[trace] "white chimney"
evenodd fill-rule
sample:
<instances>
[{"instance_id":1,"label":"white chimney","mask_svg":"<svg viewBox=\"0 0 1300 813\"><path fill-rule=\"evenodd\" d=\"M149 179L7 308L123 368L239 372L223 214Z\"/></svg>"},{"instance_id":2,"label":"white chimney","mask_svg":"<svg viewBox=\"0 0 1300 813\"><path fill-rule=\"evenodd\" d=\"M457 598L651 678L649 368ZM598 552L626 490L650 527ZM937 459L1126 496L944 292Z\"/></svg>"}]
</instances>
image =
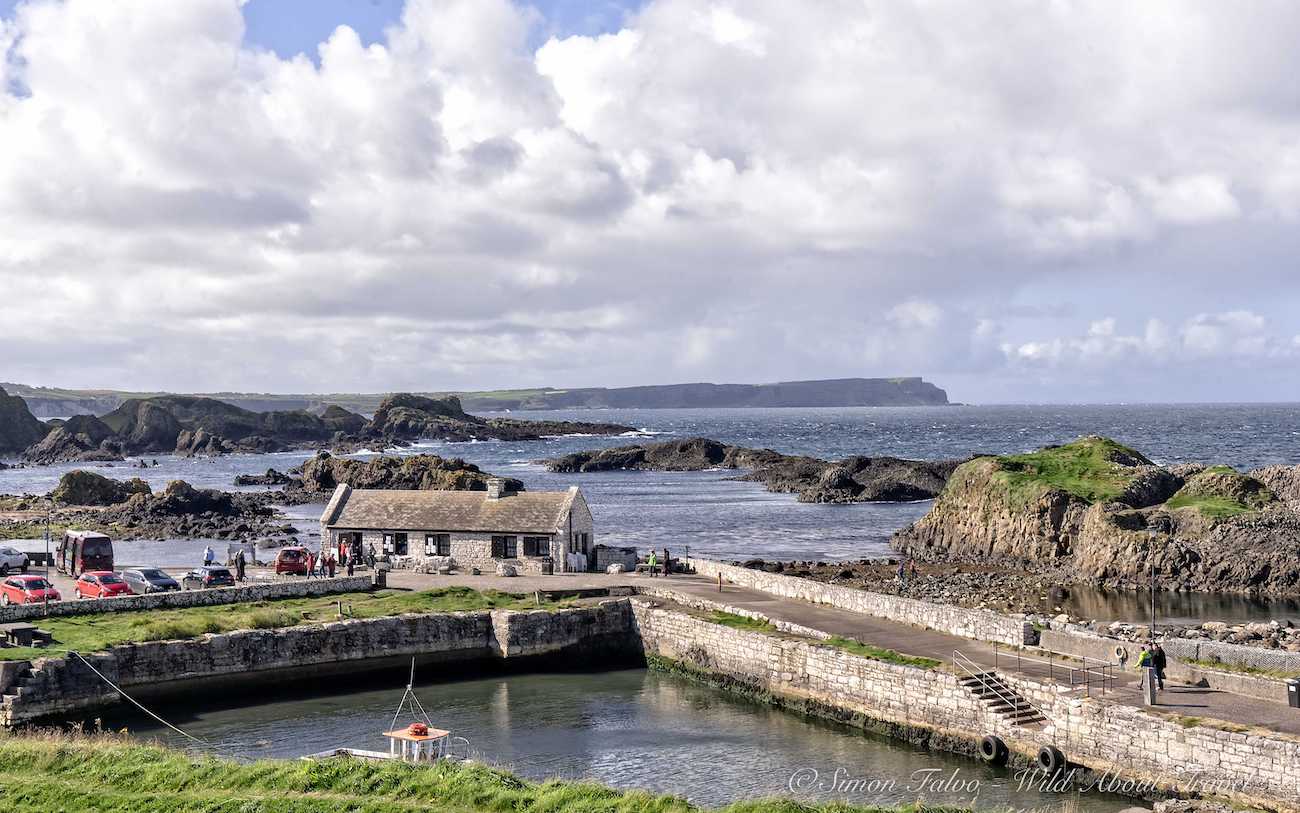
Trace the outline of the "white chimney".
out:
<instances>
[{"instance_id":1,"label":"white chimney","mask_svg":"<svg viewBox=\"0 0 1300 813\"><path fill-rule=\"evenodd\" d=\"M504 479L500 478L489 478L487 481L487 499L492 500L496 500L501 498L506 495L506 483Z\"/></svg>"}]
</instances>

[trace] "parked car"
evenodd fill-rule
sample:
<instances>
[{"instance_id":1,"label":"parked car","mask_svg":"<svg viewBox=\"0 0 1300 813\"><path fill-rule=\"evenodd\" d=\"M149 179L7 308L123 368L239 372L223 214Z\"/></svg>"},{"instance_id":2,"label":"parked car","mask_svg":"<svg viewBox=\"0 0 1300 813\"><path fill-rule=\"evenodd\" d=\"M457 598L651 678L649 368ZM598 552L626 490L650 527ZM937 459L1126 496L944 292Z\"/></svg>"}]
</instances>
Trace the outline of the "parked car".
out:
<instances>
[{"instance_id":1,"label":"parked car","mask_svg":"<svg viewBox=\"0 0 1300 813\"><path fill-rule=\"evenodd\" d=\"M6 576L10 571L15 570L26 573L28 568L29 562L28 555L9 546L0 547L0 576Z\"/></svg>"},{"instance_id":2,"label":"parked car","mask_svg":"<svg viewBox=\"0 0 1300 813\"><path fill-rule=\"evenodd\" d=\"M236 583L233 576L228 568L219 566L203 566L187 572L182 579L182 585L184 589L202 589L227 586L232 586Z\"/></svg>"},{"instance_id":3,"label":"parked car","mask_svg":"<svg viewBox=\"0 0 1300 813\"><path fill-rule=\"evenodd\" d=\"M295 546L280 548L277 554L274 566L275 574L307 575L309 551L305 547Z\"/></svg>"},{"instance_id":4,"label":"parked car","mask_svg":"<svg viewBox=\"0 0 1300 813\"><path fill-rule=\"evenodd\" d=\"M77 599L90 598L105 598L130 594L129 587L122 578L112 571L88 571L81 574L74 585L74 594Z\"/></svg>"},{"instance_id":5,"label":"parked car","mask_svg":"<svg viewBox=\"0 0 1300 813\"><path fill-rule=\"evenodd\" d=\"M112 571L114 563L114 552L111 539L103 533L68 530L60 541L55 552L55 565L58 571L75 577L86 571Z\"/></svg>"},{"instance_id":6,"label":"parked car","mask_svg":"<svg viewBox=\"0 0 1300 813\"><path fill-rule=\"evenodd\" d=\"M156 568L142 568L122 571L120 575L132 594L140 595L145 594L180 590L180 584L173 578L160 569Z\"/></svg>"},{"instance_id":7,"label":"parked car","mask_svg":"<svg viewBox=\"0 0 1300 813\"><path fill-rule=\"evenodd\" d=\"M0 605L7 606L11 604L37 604L46 601L61 601L61 596L51 583L41 576L31 575L19 575L6 578L0 581Z\"/></svg>"}]
</instances>

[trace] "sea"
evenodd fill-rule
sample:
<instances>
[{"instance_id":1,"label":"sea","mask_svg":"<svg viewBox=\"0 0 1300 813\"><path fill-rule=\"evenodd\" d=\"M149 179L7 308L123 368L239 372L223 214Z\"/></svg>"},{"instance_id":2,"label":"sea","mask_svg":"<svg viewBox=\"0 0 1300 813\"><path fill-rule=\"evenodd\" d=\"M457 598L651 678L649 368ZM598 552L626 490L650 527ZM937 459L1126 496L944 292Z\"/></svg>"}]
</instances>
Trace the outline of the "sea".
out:
<instances>
[{"instance_id":1,"label":"sea","mask_svg":"<svg viewBox=\"0 0 1300 813\"><path fill-rule=\"evenodd\" d=\"M831 459L855 455L884 455L923 459L963 458L974 454L1023 452L1093 434L1111 437L1163 464L1193 461L1224 463L1245 470L1268 464L1300 464L1300 404L1177 404L1173 405L1095 405L623 410L515 411L509 417L608 421L636 428L627 436L563 436L525 442L423 442L407 448L366 450L357 456L428 453L462 458L489 472L517 477L532 491L581 486L595 516L598 540L606 544L656 548L714 558L836 561L890 556L891 534L925 514L931 502L837 505L800 504L793 495L769 493L759 484L736 481L736 471L550 473L540 461L580 450L689 437L708 437L727 443ZM43 466L0 470L0 494L45 493L71 468L92 468L113 477L143 477L158 489L177 478L198 486L232 490L236 474L292 469L310 455L305 452L290 453L186 458L163 455L148 457L148 469L129 463ZM162 565L192 561L195 542L174 541L162 548L139 542L141 557ZM322 505L289 508L293 522L309 540Z\"/></svg>"}]
</instances>

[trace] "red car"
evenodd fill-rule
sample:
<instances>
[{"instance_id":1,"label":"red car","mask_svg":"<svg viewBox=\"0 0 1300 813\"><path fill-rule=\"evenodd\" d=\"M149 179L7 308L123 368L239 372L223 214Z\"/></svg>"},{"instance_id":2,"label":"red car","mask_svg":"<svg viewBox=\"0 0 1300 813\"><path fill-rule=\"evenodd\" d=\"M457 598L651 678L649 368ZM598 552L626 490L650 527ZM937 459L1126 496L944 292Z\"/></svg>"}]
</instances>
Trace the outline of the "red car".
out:
<instances>
[{"instance_id":1,"label":"red car","mask_svg":"<svg viewBox=\"0 0 1300 813\"><path fill-rule=\"evenodd\" d=\"M51 583L41 576L33 575L19 575L6 578L0 582L0 605L21 604L39 604L47 600L52 601L61 601L61 596Z\"/></svg>"},{"instance_id":2,"label":"red car","mask_svg":"<svg viewBox=\"0 0 1300 813\"><path fill-rule=\"evenodd\" d=\"M122 578L112 571L88 571L82 573L75 584L74 593L77 599L90 598L104 598L130 594L130 588Z\"/></svg>"},{"instance_id":3,"label":"red car","mask_svg":"<svg viewBox=\"0 0 1300 813\"><path fill-rule=\"evenodd\" d=\"M307 575L308 570L309 552L306 548L298 546L291 546L280 549L276 557L274 568L275 574Z\"/></svg>"}]
</instances>

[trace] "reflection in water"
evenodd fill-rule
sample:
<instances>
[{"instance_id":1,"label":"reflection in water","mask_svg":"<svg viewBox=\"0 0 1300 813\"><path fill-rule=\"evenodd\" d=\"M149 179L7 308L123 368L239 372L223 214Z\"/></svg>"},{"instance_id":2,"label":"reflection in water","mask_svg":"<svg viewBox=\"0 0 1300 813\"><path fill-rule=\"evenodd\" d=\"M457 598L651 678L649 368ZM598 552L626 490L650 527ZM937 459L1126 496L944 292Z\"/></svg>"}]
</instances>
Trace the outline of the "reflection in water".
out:
<instances>
[{"instance_id":1,"label":"reflection in water","mask_svg":"<svg viewBox=\"0 0 1300 813\"><path fill-rule=\"evenodd\" d=\"M1213 620L1235 623L1275 619L1290 619L1300 621L1300 601L1292 598L1259 598L1237 595L1201 593L1177 593L1162 591L1157 593L1157 624L1190 624ZM1120 620L1146 624L1150 619L1150 591L1112 591L1076 586L1054 589L1045 598L1043 609L1047 612L1056 612L1058 607L1076 617L1107 621Z\"/></svg>"},{"instance_id":2,"label":"reflection in water","mask_svg":"<svg viewBox=\"0 0 1300 813\"><path fill-rule=\"evenodd\" d=\"M932 803L973 804L981 808L1055 809L1068 802L1081 811L1111 813L1131 803L1116 797L1065 795L1018 789L1013 775L968 760L920 751L908 745L742 701L709 688L642 669L588 674L538 674L489 677L421 684L418 695L436 724L468 738L479 756L532 779L552 777L589 779L623 788L640 788L685 796L704 806L718 806L740 798L786 795L808 802L833 799L856 804L888 804L915 801L916 771L934 770L933 778L960 772L961 781L979 785L956 791L929 790L923 794ZM226 744L238 757L293 757L341 746L384 749L381 733L401 696L402 674L338 678L334 690L268 693L258 705L241 707L238 693L152 704L165 716L201 738ZM182 747L184 742L146 717L123 714L105 717L103 724ZM835 787L835 774L861 782ZM345 693L347 685L384 688Z\"/></svg>"}]
</instances>

